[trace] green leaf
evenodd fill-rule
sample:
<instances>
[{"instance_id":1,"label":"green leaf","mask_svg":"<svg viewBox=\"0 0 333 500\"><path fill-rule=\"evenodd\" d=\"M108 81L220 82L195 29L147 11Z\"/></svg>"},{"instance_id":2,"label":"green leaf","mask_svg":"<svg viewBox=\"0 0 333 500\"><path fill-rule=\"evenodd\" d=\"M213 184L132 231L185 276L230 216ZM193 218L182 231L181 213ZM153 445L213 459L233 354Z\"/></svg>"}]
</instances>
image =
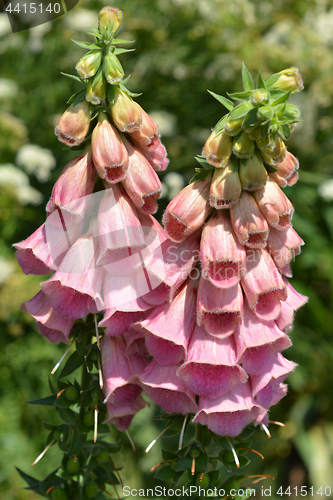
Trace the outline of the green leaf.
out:
<instances>
[{"instance_id":1,"label":"green leaf","mask_svg":"<svg viewBox=\"0 0 333 500\"><path fill-rule=\"evenodd\" d=\"M80 433L75 430L71 444L71 447L69 453L77 455L81 450L85 444L87 438L87 434L85 433Z\"/></svg>"},{"instance_id":2,"label":"green leaf","mask_svg":"<svg viewBox=\"0 0 333 500\"><path fill-rule=\"evenodd\" d=\"M206 170L212 170L213 168L213 166L208 163L205 157L199 155L195 157L196 161L198 161L202 167L203 168Z\"/></svg>"},{"instance_id":3,"label":"green leaf","mask_svg":"<svg viewBox=\"0 0 333 500\"><path fill-rule=\"evenodd\" d=\"M209 472L208 473L210 480L211 484L212 484L218 481L219 479L219 472L218 470L214 470Z\"/></svg>"},{"instance_id":4,"label":"green leaf","mask_svg":"<svg viewBox=\"0 0 333 500\"><path fill-rule=\"evenodd\" d=\"M267 90L265 81L263 79L260 71L259 70L258 78L258 82L257 84L259 89L265 89Z\"/></svg>"},{"instance_id":5,"label":"green leaf","mask_svg":"<svg viewBox=\"0 0 333 500\"><path fill-rule=\"evenodd\" d=\"M54 394L47 397L38 399L31 401L26 402L29 404L35 405L52 406L53 406L56 400L57 400L57 396L58 395Z\"/></svg>"},{"instance_id":6,"label":"green leaf","mask_svg":"<svg viewBox=\"0 0 333 500\"><path fill-rule=\"evenodd\" d=\"M174 471L172 470L170 465L166 465L158 470L154 475L154 477L163 481L172 479L174 476Z\"/></svg>"},{"instance_id":7,"label":"green leaf","mask_svg":"<svg viewBox=\"0 0 333 500\"><path fill-rule=\"evenodd\" d=\"M126 52L130 52L135 50L134 48L130 49L120 48L116 48L114 51L114 55L118 55Z\"/></svg>"},{"instance_id":8,"label":"green leaf","mask_svg":"<svg viewBox=\"0 0 333 500\"><path fill-rule=\"evenodd\" d=\"M83 364L84 360L84 356L83 355L79 355L78 352L74 351L67 361L58 378L59 379L63 378L71 374L72 373Z\"/></svg>"},{"instance_id":9,"label":"green leaf","mask_svg":"<svg viewBox=\"0 0 333 500\"><path fill-rule=\"evenodd\" d=\"M86 89L84 89L77 93L77 94L73 102L74 106L75 106L84 99L85 99Z\"/></svg>"},{"instance_id":10,"label":"green leaf","mask_svg":"<svg viewBox=\"0 0 333 500\"><path fill-rule=\"evenodd\" d=\"M252 91L246 91L244 92L228 93L227 93L229 97L236 100L240 100L247 99L252 95Z\"/></svg>"},{"instance_id":11,"label":"green leaf","mask_svg":"<svg viewBox=\"0 0 333 500\"><path fill-rule=\"evenodd\" d=\"M253 111L253 106L249 101L245 101L239 104L230 112L229 117L230 120L240 120L238 119L245 117L252 109Z\"/></svg>"},{"instance_id":12,"label":"green leaf","mask_svg":"<svg viewBox=\"0 0 333 500\"><path fill-rule=\"evenodd\" d=\"M118 39L114 39L112 43L115 44L119 44L132 43L136 42L133 40L133 41L121 39L117 38Z\"/></svg>"},{"instance_id":13,"label":"green leaf","mask_svg":"<svg viewBox=\"0 0 333 500\"><path fill-rule=\"evenodd\" d=\"M228 99L213 92L209 90L207 91L224 106L230 111L234 109L235 106L233 102Z\"/></svg>"},{"instance_id":14,"label":"green leaf","mask_svg":"<svg viewBox=\"0 0 333 500\"><path fill-rule=\"evenodd\" d=\"M89 32L87 33L90 34L94 36L99 39L102 39L103 37L98 29L93 29Z\"/></svg>"},{"instance_id":15,"label":"green leaf","mask_svg":"<svg viewBox=\"0 0 333 500\"><path fill-rule=\"evenodd\" d=\"M196 467L205 471L207 470L208 461L208 457L206 453L203 453L197 457L195 461Z\"/></svg>"},{"instance_id":16,"label":"green leaf","mask_svg":"<svg viewBox=\"0 0 333 500\"><path fill-rule=\"evenodd\" d=\"M125 85L123 84L128 80L129 76L127 79L127 80L122 83L119 84L118 87L129 96L132 97L136 97L141 95L141 93L133 93L127 89Z\"/></svg>"},{"instance_id":17,"label":"green leaf","mask_svg":"<svg viewBox=\"0 0 333 500\"><path fill-rule=\"evenodd\" d=\"M75 426L76 424L76 413L69 409L61 408L58 407L57 410L61 419L65 422L72 426Z\"/></svg>"},{"instance_id":18,"label":"green leaf","mask_svg":"<svg viewBox=\"0 0 333 500\"><path fill-rule=\"evenodd\" d=\"M173 460L175 458L176 454L168 450L162 450L162 454L163 460L168 460L172 459Z\"/></svg>"},{"instance_id":19,"label":"green leaf","mask_svg":"<svg viewBox=\"0 0 333 500\"><path fill-rule=\"evenodd\" d=\"M38 491L39 489L39 481L20 470L19 468L15 467L18 472L25 482L31 487L38 486Z\"/></svg>"},{"instance_id":20,"label":"green leaf","mask_svg":"<svg viewBox=\"0 0 333 500\"><path fill-rule=\"evenodd\" d=\"M227 119L228 114L225 115L225 116L220 119L217 123L214 128L215 133L217 134L224 129L225 123Z\"/></svg>"},{"instance_id":21,"label":"green leaf","mask_svg":"<svg viewBox=\"0 0 333 500\"><path fill-rule=\"evenodd\" d=\"M284 103L288 100L290 96L292 91L291 92L291 88L289 91L284 92L284 94L280 96L280 97L273 101L271 105L274 106L278 105L279 104Z\"/></svg>"},{"instance_id":22,"label":"green leaf","mask_svg":"<svg viewBox=\"0 0 333 500\"><path fill-rule=\"evenodd\" d=\"M192 463L192 459L190 456L187 456L183 457L179 460L176 468L176 472L183 471L187 470L187 469L191 468Z\"/></svg>"},{"instance_id":23,"label":"green leaf","mask_svg":"<svg viewBox=\"0 0 333 500\"><path fill-rule=\"evenodd\" d=\"M86 85L84 81L84 80L79 77L78 76L65 73L61 72L61 74L67 77L79 82L80 83L84 86Z\"/></svg>"},{"instance_id":24,"label":"green leaf","mask_svg":"<svg viewBox=\"0 0 333 500\"><path fill-rule=\"evenodd\" d=\"M101 49L101 46L97 44L89 42L87 42L77 41L72 39L73 42L83 48L88 49Z\"/></svg>"},{"instance_id":25,"label":"green leaf","mask_svg":"<svg viewBox=\"0 0 333 500\"><path fill-rule=\"evenodd\" d=\"M251 74L243 62L242 65L242 75L243 85L244 91L247 91L254 90L254 83Z\"/></svg>"}]
</instances>

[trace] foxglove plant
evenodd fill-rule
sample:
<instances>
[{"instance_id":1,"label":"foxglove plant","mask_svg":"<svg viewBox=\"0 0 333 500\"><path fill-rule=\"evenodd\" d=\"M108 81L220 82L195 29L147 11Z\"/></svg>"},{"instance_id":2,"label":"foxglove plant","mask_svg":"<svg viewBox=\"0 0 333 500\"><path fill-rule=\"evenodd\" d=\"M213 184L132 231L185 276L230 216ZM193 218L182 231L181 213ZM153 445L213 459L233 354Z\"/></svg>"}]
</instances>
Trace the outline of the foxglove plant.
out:
<instances>
[{"instance_id":1,"label":"foxglove plant","mask_svg":"<svg viewBox=\"0 0 333 500\"><path fill-rule=\"evenodd\" d=\"M119 447L97 435L109 433L109 424L126 433L136 413L149 404L144 394L165 411L166 426L162 434L180 434L177 452L163 451L164 462L155 467L157 479L172 479L175 485L187 473L189 484L202 488L219 482L219 462L227 468L246 465L245 443L252 431L248 426L252 422L268 432L268 410L284 396L288 387L282 381L296 366L280 353L291 344L286 332L291 329L294 313L307 300L292 287L286 277L291 277L290 263L304 243L291 226L293 207L280 188L296 183L298 162L284 144L299 117L297 109L286 102L292 92L302 89L301 78L295 67L259 81L255 90L250 73L243 67L244 92L229 96L241 104L213 94L230 112L218 122L205 144L195 178L169 204L163 216L165 231L154 218L162 187L156 172L166 169L168 162L156 122L132 99L137 96L127 89L124 71L117 56L129 49L117 48L127 41L117 38L123 14L114 6L101 9L95 43L75 42L89 51L77 62L78 81L85 87L69 99L69 106L60 119L54 133L63 144L84 150L67 164L54 185L48 205L46 222L24 241L16 244L18 262L26 274L54 274L41 284L41 291L21 308L35 318L38 330L53 343L76 345L55 383L51 383L52 396L31 403L55 406L64 423L58 426L45 425L50 432L45 448L33 466L56 441L64 454L61 466L43 481L37 481L20 471L30 488L43 496L58 499L103 498L109 484L115 488L122 481L110 454ZM186 441L185 434L193 421L196 432L195 440ZM81 383L66 378L82 366ZM231 487L233 476L223 487ZM94 439L86 440L91 431Z\"/></svg>"}]
</instances>

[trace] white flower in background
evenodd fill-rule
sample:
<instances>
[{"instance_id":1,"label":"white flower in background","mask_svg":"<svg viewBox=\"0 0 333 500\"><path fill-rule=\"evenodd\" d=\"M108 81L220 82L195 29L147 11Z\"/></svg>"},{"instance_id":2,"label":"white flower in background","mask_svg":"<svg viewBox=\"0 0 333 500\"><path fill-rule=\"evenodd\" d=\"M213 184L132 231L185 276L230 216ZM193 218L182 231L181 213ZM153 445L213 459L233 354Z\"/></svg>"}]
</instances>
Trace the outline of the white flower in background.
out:
<instances>
[{"instance_id":1,"label":"white flower in background","mask_svg":"<svg viewBox=\"0 0 333 500\"><path fill-rule=\"evenodd\" d=\"M12 99L15 98L18 92L18 86L16 82L10 79L4 78L0 78L0 100Z\"/></svg>"},{"instance_id":2,"label":"white flower in background","mask_svg":"<svg viewBox=\"0 0 333 500\"><path fill-rule=\"evenodd\" d=\"M84 32L91 29L91 26L94 26L96 23L96 13L92 10L81 8L76 8L67 13L64 18L63 22L66 27L77 31Z\"/></svg>"},{"instance_id":3,"label":"white flower in background","mask_svg":"<svg viewBox=\"0 0 333 500\"><path fill-rule=\"evenodd\" d=\"M51 177L51 171L56 167L56 161L51 151L47 149L42 148L37 145L32 144L28 144L23 146L19 149L16 157L16 161L17 165L21 167L28 173L36 176L37 179L41 182L45 182Z\"/></svg>"},{"instance_id":4,"label":"white flower in background","mask_svg":"<svg viewBox=\"0 0 333 500\"><path fill-rule=\"evenodd\" d=\"M29 37L27 45L30 51L34 52L35 53L41 52L44 47L44 36L52 27L52 22L49 21L37 26L33 27L29 29Z\"/></svg>"},{"instance_id":5,"label":"white flower in background","mask_svg":"<svg viewBox=\"0 0 333 500\"><path fill-rule=\"evenodd\" d=\"M12 164L2 164L0 167L0 187L1 191L9 190L16 196L19 202L23 205L29 204L38 205L42 202L43 196L40 192L29 185L29 179L28 175L20 170Z\"/></svg>"},{"instance_id":6,"label":"white flower in background","mask_svg":"<svg viewBox=\"0 0 333 500\"><path fill-rule=\"evenodd\" d=\"M11 27L8 16L6 13L0 13L0 37L7 35L7 34L12 32Z\"/></svg>"},{"instance_id":7,"label":"white flower in background","mask_svg":"<svg viewBox=\"0 0 333 500\"><path fill-rule=\"evenodd\" d=\"M158 111L153 111L148 114L155 120L158 125L160 132L162 136L171 136L175 134L176 130L176 124L177 120L176 116L170 113L160 110L156 110Z\"/></svg>"},{"instance_id":8,"label":"white flower in background","mask_svg":"<svg viewBox=\"0 0 333 500\"><path fill-rule=\"evenodd\" d=\"M170 172L165 175L163 179L163 184L166 191L167 188L167 196L170 200L174 198L183 188L185 183L184 180L183 176L178 173L174 172ZM164 193L163 194L164 188L162 191L162 197Z\"/></svg>"},{"instance_id":9,"label":"white flower in background","mask_svg":"<svg viewBox=\"0 0 333 500\"><path fill-rule=\"evenodd\" d=\"M9 278L13 273L15 268L12 262L5 258L1 256L0 257L0 286L4 284Z\"/></svg>"},{"instance_id":10,"label":"white flower in background","mask_svg":"<svg viewBox=\"0 0 333 500\"><path fill-rule=\"evenodd\" d=\"M327 201L332 201L333 199L333 179L331 179L322 183L318 186L318 191L319 195Z\"/></svg>"}]
</instances>

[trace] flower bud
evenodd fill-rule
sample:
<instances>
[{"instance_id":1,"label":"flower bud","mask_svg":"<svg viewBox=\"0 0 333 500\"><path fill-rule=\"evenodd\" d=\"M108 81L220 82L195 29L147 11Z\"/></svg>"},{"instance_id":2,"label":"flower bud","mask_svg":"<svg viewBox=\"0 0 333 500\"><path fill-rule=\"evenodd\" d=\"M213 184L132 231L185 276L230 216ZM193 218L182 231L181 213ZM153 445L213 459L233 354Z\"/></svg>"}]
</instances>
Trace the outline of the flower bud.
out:
<instances>
[{"instance_id":1,"label":"flower bud","mask_svg":"<svg viewBox=\"0 0 333 500\"><path fill-rule=\"evenodd\" d=\"M61 117L55 129L55 133L59 140L69 146L77 146L83 141L89 131L90 121L90 105L85 99L76 105L71 104Z\"/></svg>"},{"instance_id":2,"label":"flower bud","mask_svg":"<svg viewBox=\"0 0 333 500\"><path fill-rule=\"evenodd\" d=\"M297 171L299 167L299 163L296 157L291 153L287 150L286 156L282 162L278 163L275 167L277 171L271 174L272 179L281 187L291 186L295 184L298 179L298 175Z\"/></svg>"},{"instance_id":3,"label":"flower bud","mask_svg":"<svg viewBox=\"0 0 333 500\"><path fill-rule=\"evenodd\" d=\"M89 80L87 87L86 100L94 104L100 104L101 100L104 100L106 96L106 83L103 74L102 70L100 69L93 79Z\"/></svg>"},{"instance_id":4,"label":"flower bud","mask_svg":"<svg viewBox=\"0 0 333 500\"><path fill-rule=\"evenodd\" d=\"M279 229L284 229L290 226L294 210L290 201L273 179L269 176L267 181L263 188L254 192L254 196L260 210L266 219L268 224Z\"/></svg>"},{"instance_id":5,"label":"flower bud","mask_svg":"<svg viewBox=\"0 0 333 500\"><path fill-rule=\"evenodd\" d=\"M238 172L238 167L237 163L233 164L230 160L224 169L216 169L214 173L210 188L209 201L211 206L217 209L224 209L228 208L237 202L238 199L242 190Z\"/></svg>"},{"instance_id":6,"label":"flower bud","mask_svg":"<svg viewBox=\"0 0 333 500\"><path fill-rule=\"evenodd\" d=\"M274 137L270 136L267 136L269 137L258 139L257 138L256 143L259 149L270 153L274 151L275 146L276 146Z\"/></svg>"},{"instance_id":7,"label":"flower bud","mask_svg":"<svg viewBox=\"0 0 333 500\"><path fill-rule=\"evenodd\" d=\"M274 110L271 106L265 105L267 106L262 106L258 108L257 113L257 118L261 121L269 121L273 118L274 114Z\"/></svg>"},{"instance_id":8,"label":"flower bud","mask_svg":"<svg viewBox=\"0 0 333 500\"><path fill-rule=\"evenodd\" d=\"M261 121L259 119L257 115L257 108L254 108L249 111L243 120L242 125L242 130L249 134L251 133L261 125Z\"/></svg>"},{"instance_id":9,"label":"flower bud","mask_svg":"<svg viewBox=\"0 0 333 500\"><path fill-rule=\"evenodd\" d=\"M75 68L81 78L89 78L95 75L99 68L102 60L102 55L100 50L96 49L89 52L84 55L79 61L76 65Z\"/></svg>"},{"instance_id":10,"label":"flower bud","mask_svg":"<svg viewBox=\"0 0 333 500\"><path fill-rule=\"evenodd\" d=\"M111 84L119 84L122 80L124 76L124 71L119 60L116 55L115 55L109 50L104 60L104 74L107 81Z\"/></svg>"},{"instance_id":11,"label":"flower bud","mask_svg":"<svg viewBox=\"0 0 333 500\"><path fill-rule=\"evenodd\" d=\"M114 32L118 30L122 22L122 18L123 16L122 11L117 8L110 6L106 6L100 11L98 19L101 24L106 28L110 25L109 24L113 26L112 32L113 31Z\"/></svg>"},{"instance_id":12,"label":"flower bud","mask_svg":"<svg viewBox=\"0 0 333 500\"><path fill-rule=\"evenodd\" d=\"M253 107L250 101L244 101L231 111L228 116L226 120L225 126L225 130L228 134L232 136L237 135L241 131L244 118Z\"/></svg>"},{"instance_id":13,"label":"flower bud","mask_svg":"<svg viewBox=\"0 0 333 500\"><path fill-rule=\"evenodd\" d=\"M110 108L113 120L118 129L123 132L134 132L135 130L139 130L142 123L142 109L135 101L119 88L115 87L115 95L114 102L110 104Z\"/></svg>"},{"instance_id":14,"label":"flower bud","mask_svg":"<svg viewBox=\"0 0 333 500\"><path fill-rule=\"evenodd\" d=\"M207 162L217 168L226 166L232 152L232 142L230 136L223 130L216 134L215 130L213 130L206 142L202 152L202 155L206 157Z\"/></svg>"},{"instance_id":15,"label":"flower bud","mask_svg":"<svg viewBox=\"0 0 333 500\"><path fill-rule=\"evenodd\" d=\"M295 106L291 104L287 103L285 109L283 113L283 118L293 119L297 120L300 116L300 112L298 108Z\"/></svg>"},{"instance_id":16,"label":"flower bud","mask_svg":"<svg viewBox=\"0 0 333 500\"><path fill-rule=\"evenodd\" d=\"M246 132L241 132L241 134L234 139L233 146L232 150L234 154L240 158L250 158L252 155L254 151L254 142L251 140Z\"/></svg>"},{"instance_id":17,"label":"flower bud","mask_svg":"<svg viewBox=\"0 0 333 500\"><path fill-rule=\"evenodd\" d=\"M272 152L267 151L265 150L261 150L260 154L264 162L265 163L274 167L284 159L286 155L286 148L285 144L280 137L276 137L275 142L275 146Z\"/></svg>"},{"instance_id":18,"label":"flower bud","mask_svg":"<svg viewBox=\"0 0 333 500\"><path fill-rule=\"evenodd\" d=\"M263 186L267 180L268 176L266 169L261 161L255 153L252 157L244 161L240 161L239 174L240 179L243 189L250 191L254 190Z\"/></svg>"},{"instance_id":19,"label":"flower bud","mask_svg":"<svg viewBox=\"0 0 333 500\"><path fill-rule=\"evenodd\" d=\"M270 93L265 89L256 89L253 93L251 97L251 101L254 106L261 105L267 105L270 99Z\"/></svg>"},{"instance_id":20,"label":"flower bud","mask_svg":"<svg viewBox=\"0 0 333 500\"><path fill-rule=\"evenodd\" d=\"M292 93L301 91L304 88L302 79L299 71L296 67L292 67L281 71L278 73L269 77L266 81L267 86L280 89L280 90L287 91L291 90ZM277 79L274 81L275 77Z\"/></svg>"},{"instance_id":21,"label":"flower bud","mask_svg":"<svg viewBox=\"0 0 333 500\"><path fill-rule=\"evenodd\" d=\"M136 144L137 145L145 149L153 151L161 144L159 139L160 135L159 129L155 121L151 118L149 114L144 111L139 105L136 105L140 107L142 117L142 121L141 125L139 129L132 132L130 130L131 137Z\"/></svg>"}]
</instances>

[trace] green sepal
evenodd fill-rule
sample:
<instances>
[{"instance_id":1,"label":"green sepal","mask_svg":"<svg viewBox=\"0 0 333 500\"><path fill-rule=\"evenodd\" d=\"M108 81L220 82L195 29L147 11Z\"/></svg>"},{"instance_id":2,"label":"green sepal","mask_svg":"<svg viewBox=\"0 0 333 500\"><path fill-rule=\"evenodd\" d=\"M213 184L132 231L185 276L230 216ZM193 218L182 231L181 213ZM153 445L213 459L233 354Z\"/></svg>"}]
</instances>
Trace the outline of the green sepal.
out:
<instances>
[{"instance_id":1,"label":"green sepal","mask_svg":"<svg viewBox=\"0 0 333 500\"><path fill-rule=\"evenodd\" d=\"M60 374L57 378L60 379L65 377L71 374L72 373L83 364L84 360L84 358L83 354L79 356L78 352L74 351L70 357L68 359Z\"/></svg>"},{"instance_id":2,"label":"green sepal","mask_svg":"<svg viewBox=\"0 0 333 500\"><path fill-rule=\"evenodd\" d=\"M194 182L197 181L203 180L210 176L212 171L211 170L208 174L207 171L208 170L201 170L198 172L190 179L189 184Z\"/></svg>"},{"instance_id":3,"label":"green sepal","mask_svg":"<svg viewBox=\"0 0 333 500\"><path fill-rule=\"evenodd\" d=\"M133 40L133 41L121 39L115 38L117 39L114 39L112 43L115 45L118 44L132 43L136 42Z\"/></svg>"},{"instance_id":4,"label":"green sepal","mask_svg":"<svg viewBox=\"0 0 333 500\"><path fill-rule=\"evenodd\" d=\"M178 462L176 469L176 472L180 472L181 471L183 472L189 468L191 468L192 463L192 459L190 456L186 456L179 459Z\"/></svg>"},{"instance_id":5,"label":"green sepal","mask_svg":"<svg viewBox=\"0 0 333 500\"><path fill-rule=\"evenodd\" d=\"M162 454L163 460L168 460L172 459L173 460L176 456L177 455L173 452L168 450L162 450Z\"/></svg>"},{"instance_id":6,"label":"green sepal","mask_svg":"<svg viewBox=\"0 0 333 500\"><path fill-rule=\"evenodd\" d=\"M290 137L291 133L289 128L287 124L282 124L281 127L281 131L280 133L278 129L278 132L279 134L283 140L288 140Z\"/></svg>"},{"instance_id":7,"label":"green sepal","mask_svg":"<svg viewBox=\"0 0 333 500\"><path fill-rule=\"evenodd\" d=\"M92 49L101 49L101 46L97 44L89 42L87 42L77 41L72 39L73 42L83 48L91 50Z\"/></svg>"},{"instance_id":8,"label":"green sepal","mask_svg":"<svg viewBox=\"0 0 333 500\"><path fill-rule=\"evenodd\" d=\"M234 109L235 105L233 102L223 96L221 96L209 90L207 91L224 106L230 111Z\"/></svg>"},{"instance_id":9,"label":"green sepal","mask_svg":"<svg viewBox=\"0 0 333 500\"><path fill-rule=\"evenodd\" d=\"M216 483L219 479L220 473L219 475L219 470L215 470L208 472L208 474L210 479L210 483L212 484Z\"/></svg>"},{"instance_id":10,"label":"green sepal","mask_svg":"<svg viewBox=\"0 0 333 500\"><path fill-rule=\"evenodd\" d=\"M241 92L231 93L231 94L227 92L227 94L231 99L238 100L248 99L252 95L252 91L243 91L245 92Z\"/></svg>"},{"instance_id":11,"label":"green sepal","mask_svg":"<svg viewBox=\"0 0 333 500\"><path fill-rule=\"evenodd\" d=\"M265 79L266 88L268 88L274 86L274 82L275 84L278 79L279 79L281 75L278 73L276 73L269 76L269 77Z\"/></svg>"},{"instance_id":12,"label":"green sepal","mask_svg":"<svg viewBox=\"0 0 333 500\"><path fill-rule=\"evenodd\" d=\"M120 48L115 48L114 52L113 53L114 55L118 55L126 52L130 52L135 50L134 48L130 49Z\"/></svg>"},{"instance_id":13,"label":"green sepal","mask_svg":"<svg viewBox=\"0 0 333 500\"><path fill-rule=\"evenodd\" d=\"M195 160L199 162L203 169L204 168L206 170L212 170L214 167L212 165L208 163L205 157L200 155L197 155L195 158ZM197 168L196 171L198 171ZM201 172L201 169L200 170Z\"/></svg>"},{"instance_id":14,"label":"green sepal","mask_svg":"<svg viewBox=\"0 0 333 500\"><path fill-rule=\"evenodd\" d=\"M57 410L61 419L66 423L72 426L76 426L76 416L77 414L71 410L66 408L59 408L58 406Z\"/></svg>"},{"instance_id":15,"label":"green sepal","mask_svg":"<svg viewBox=\"0 0 333 500\"><path fill-rule=\"evenodd\" d=\"M52 394L52 395L42 398L30 401L27 401L27 404L37 405L48 406L54 406L55 403L57 399L57 394Z\"/></svg>"},{"instance_id":16,"label":"green sepal","mask_svg":"<svg viewBox=\"0 0 333 500\"><path fill-rule=\"evenodd\" d=\"M265 82L262 77L260 70L258 76L258 81L257 83L258 89L263 89L267 90L267 87Z\"/></svg>"},{"instance_id":17,"label":"green sepal","mask_svg":"<svg viewBox=\"0 0 333 500\"><path fill-rule=\"evenodd\" d=\"M96 37L97 38L102 39L103 37L99 30L97 29L93 29L87 34L91 34L91 35Z\"/></svg>"},{"instance_id":18,"label":"green sepal","mask_svg":"<svg viewBox=\"0 0 333 500\"><path fill-rule=\"evenodd\" d=\"M30 489L38 493L40 492L39 487L40 482L31 476L20 470L19 468L15 467L17 471L25 482L29 485L29 487L24 489Z\"/></svg>"},{"instance_id":19,"label":"green sepal","mask_svg":"<svg viewBox=\"0 0 333 500\"><path fill-rule=\"evenodd\" d=\"M196 468L201 469L205 471L207 470L208 462L208 456L206 452L203 453L197 457L196 456L195 462Z\"/></svg>"},{"instance_id":20,"label":"green sepal","mask_svg":"<svg viewBox=\"0 0 333 500\"><path fill-rule=\"evenodd\" d=\"M71 454L78 454L82 449L87 439L87 434L85 433L80 433L75 429L72 439L71 446L69 452Z\"/></svg>"},{"instance_id":21,"label":"green sepal","mask_svg":"<svg viewBox=\"0 0 333 500\"><path fill-rule=\"evenodd\" d=\"M292 92L291 88L289 91L285 91L283 95L280 96L280 97L273 101L271 105L274 106L279 105L277 104L285 103L289 98Z\"/></svg>"},{"instance_id":22,"label":"green sepal","mask_svg":"<svg viewBox=\"0 0 333 500\"><path fill-rule=\"evenodd\" d=\"M82 90L75 93L68 99L67 103L70 104L74 103L74 106L84 99L85 94L85 90Z\"/></svg>"},{"instance_id":23,"label":"green sepal","mask_svg":"<svg viewBox=\"0 0 333 500\"><path fill-rule=\"evenodd\" d=\"M254 90L254 83L251 74L243 62L242 65L242 78L244 91L250 91Z\"/></svg>"},{"instance_id":24,"label":"green sepal","mask_svg":"<svg viewBox=\"0 0 333 500\"><path fill-rule=\"evenodd\" d=\"M128 76L127 79L123 82L117 85L120 89L121 90L127 94L128 96L133 97L137 97L141 95L143 93L133 93L126 88L125 84L128 80L129 78Z\"/></svg>"},{"instance_id":25,"label":"green sepal","mask_svg":"<svg viewBox=\"0 0 333 500\"><path fill-rule=\"evenodd\" d=\"M230 112L229 117L230 120L237 120L241 118L246 117L251 110L253 109L253 105L248 101L244 101L238 105Z\"/></svg>"},{"instance_id":26,"label":"green sepal","mask_svg":"<svg viewBox=\"0 0 333 500\"><path fill-rule=\"evenodd\" d=\"M228 115L227 114L221 118L217 123L214 128L215 133L217 134L224 129L224 128L227 118Z\"/></svg>"},{"instance_id":27,"label":"green sepal","mask_svg":"<svg viewBox=\"0 0 333 500\"><path fill-rule=\"evenodd\" d=\"M60 72L62 75L72 79L79 82L80 83L84 86L86 86L86 84L85 80L75 75L68 74L66 73Z\"/></svg>"}]
</instances>

